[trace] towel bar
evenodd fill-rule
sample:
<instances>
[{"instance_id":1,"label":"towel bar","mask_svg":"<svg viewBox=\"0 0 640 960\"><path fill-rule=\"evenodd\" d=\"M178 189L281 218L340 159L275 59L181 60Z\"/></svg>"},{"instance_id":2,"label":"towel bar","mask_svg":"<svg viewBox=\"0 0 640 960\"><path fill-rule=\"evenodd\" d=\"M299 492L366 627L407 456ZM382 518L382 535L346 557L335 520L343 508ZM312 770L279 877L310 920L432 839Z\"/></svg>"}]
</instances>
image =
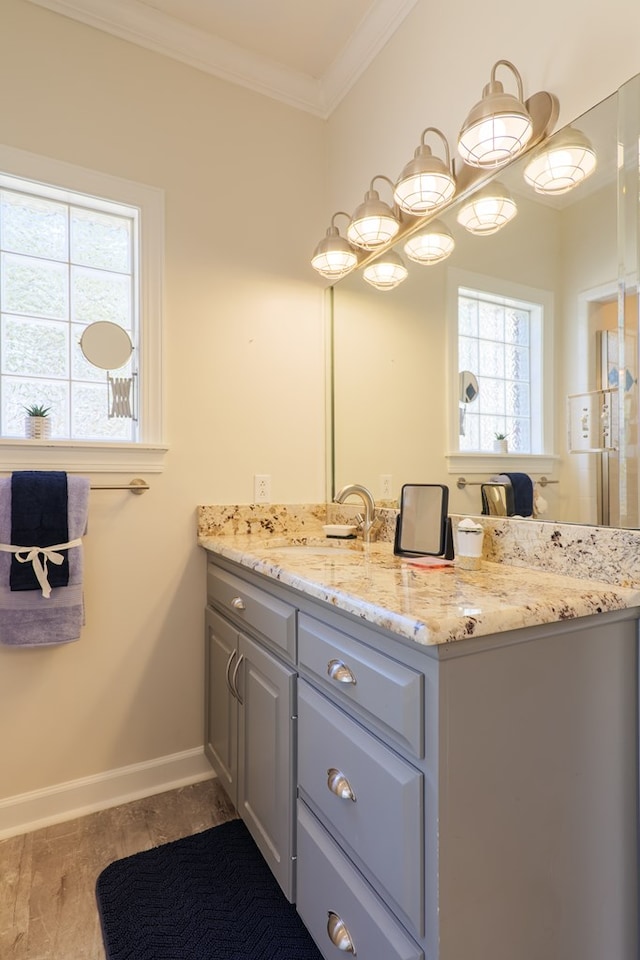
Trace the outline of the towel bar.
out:
<instances>
[{"instance_id":1,"label":"towel bar","mask_svg":"<svg viewBox=\"0 0 640 960\"><path fill-rule=\"evenodd\" d=\"M459 477L456 484L458 489L463 489L467 486L475 486L490 482L489 480L477 481L468 481L463 477ZM546 476L542 476L536 481L542 488L550 484L556 484L560 482L557 480L549 480Z\"/></svg>"},{"instance_id":2,"label":"towel bar","mask_svg":"<svg viewBox=\"0 0 640 960\"><path fill-rule=\"evenodd\" d=\"M133 478L129 484L121 484L91 485L90 490L127 490L136 495L140 495L150 488L146 481L140 478Z\"/></svg>"}]
</instances>

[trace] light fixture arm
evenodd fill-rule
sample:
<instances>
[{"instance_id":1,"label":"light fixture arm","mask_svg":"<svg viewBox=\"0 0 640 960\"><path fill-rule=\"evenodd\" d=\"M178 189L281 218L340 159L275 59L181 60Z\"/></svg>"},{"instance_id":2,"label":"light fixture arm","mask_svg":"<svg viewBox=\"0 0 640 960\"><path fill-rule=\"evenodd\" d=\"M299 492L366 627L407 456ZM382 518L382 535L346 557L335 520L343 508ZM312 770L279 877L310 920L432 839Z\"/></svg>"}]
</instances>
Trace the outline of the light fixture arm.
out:
<instances>
[{"instance_id":1,"label":"light fixture arm","mask_svg":"<svg viewBox=\"0 0 640 960\"><path fill-rule=\"evenodd\" d=\"M345 216L350 223L351 217L347 212L343 211L338 211L333 214L331 219L330 226L327 231L327 235L334 234L335 236L335 233L339 234L339 229L335 223L335 218L339 216Z\"/></svg>"},{"instance_id":2,"label":"light fixture arm","mask_svg":"<svg viewBox=\"0 0 640 960\"><path fill-rule=\"evenodd\" d=\"M377 193L374 189L374 183L378 180L383 180L388 183L393 191L394 187L394 184L390 178L385 175L375 175L371 180L368 193L370 194Z\"/></svg>"},{"instance_id":3,"label":"light fixture arm","mask_svg":"<svg viewBox=\"0 0 640 960\"><path fill-rule=\"evenodd\" d=\"M374 188L374 183L378 180L383 180L390 186L393 194L395 185L391 179L385 175L375 175L371 180L368 192L364 200L375 199L375 200L379 199L379 193ZM392 207L390 208L394 216L400 221L402 215L394 196L392 203Z\"/></svg>"},{"instance_id":4,"label":"light fixture arm","mask_svg":"<svg viewBox=\"0 0 640 960\"><path fill-rule=\"evenodd\" d=\"M491 71L490 82L484 93L502 92L504 88L500 81L496 80L496 71L499 66L505 66L512 72L516 80L518 92L518 100L524 102L523 84L521 76L514 64L507 60L501 59L494 64Z\"/></svg>"},{"instance_id":5,"label":"light fixture arm","mask_svg":"<svg viewBox=\"0 0 640 960\"><path fill-rule=\"evenodd\" d=\"M444 147L447 168L453 172L449 144L444 134L438 128L432 127L426 127L421 134L421 147L427 146L425 139L426 135L430 132L434 133L441 138ZM417 157L420 151L420 150L420 146L416 152Z\"/></svg>"}]
</instances>

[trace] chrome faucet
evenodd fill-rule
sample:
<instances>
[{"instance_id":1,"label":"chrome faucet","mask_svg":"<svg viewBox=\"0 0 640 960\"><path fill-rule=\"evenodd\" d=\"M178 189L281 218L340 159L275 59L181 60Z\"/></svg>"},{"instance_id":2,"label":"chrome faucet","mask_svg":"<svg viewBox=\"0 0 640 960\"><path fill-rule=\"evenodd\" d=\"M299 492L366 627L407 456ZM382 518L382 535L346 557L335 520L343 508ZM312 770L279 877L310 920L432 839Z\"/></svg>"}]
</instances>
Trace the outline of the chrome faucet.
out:
<instances>
[{"instance_id":1,"label":"chrome faucet","mask_svg":"<svg viewBox=\"0 0 640 960\"><path fill-rule=\"evenodd\" d=\"M335 495L335 502L342 504L350 496L354 494L361 496L364 506L364 518L359 517L363 532L363 540L368 543L371 538L371 532L374 525L375 517L375 504L373 496L368 488L360 484L347 484Z\"/></svg>"}]
</instances>

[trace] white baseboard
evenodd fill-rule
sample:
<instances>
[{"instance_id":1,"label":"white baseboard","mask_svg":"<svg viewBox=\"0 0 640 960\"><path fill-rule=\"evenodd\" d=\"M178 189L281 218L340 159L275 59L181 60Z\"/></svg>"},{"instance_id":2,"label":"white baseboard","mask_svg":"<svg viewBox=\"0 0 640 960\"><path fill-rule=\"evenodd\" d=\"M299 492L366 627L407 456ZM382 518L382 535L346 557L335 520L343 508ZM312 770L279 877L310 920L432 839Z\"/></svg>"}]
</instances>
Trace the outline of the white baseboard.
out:
<instances>
[{"instance_id":1,"label":"white baseboard","mask_svg":"<svg viewBox=\"0 0 640 960\"><path fill-rule=\"evenodd\" d=\"M214 773L201 747L148 761L106 771L98 774L0 800L0 840L94 812L214 777Z\"/></svg>"}]
</instances>

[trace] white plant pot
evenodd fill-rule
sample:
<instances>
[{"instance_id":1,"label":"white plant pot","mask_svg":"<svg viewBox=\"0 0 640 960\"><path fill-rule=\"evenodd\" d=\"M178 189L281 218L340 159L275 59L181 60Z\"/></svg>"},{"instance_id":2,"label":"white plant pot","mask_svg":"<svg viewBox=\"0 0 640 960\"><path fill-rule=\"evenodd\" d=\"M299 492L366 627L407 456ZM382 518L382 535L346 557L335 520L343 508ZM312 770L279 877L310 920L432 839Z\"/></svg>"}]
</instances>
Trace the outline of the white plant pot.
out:
<instances>
[{"instance_id":1,"label":"white plant pot","mask_svg":"<svg viewBox=\"0 0 640 960\"><path fill-rule=\"evenodd\" d=\"M27 416L25 419L25 436L30 439L48 439L51 434L51 420L47 417L35 417Z\"/></svg>"},{"instance_id":2,"label":"white plant pot","mask_svg":"<svg viewBox=\"0 0 640 960\"><path fill-rule=\"evenodd\" d=\"M493 447L495 452L504 454L508 452L508 442L506 438L501 440L494 440Z\"/></svg>"}]
</instances>

